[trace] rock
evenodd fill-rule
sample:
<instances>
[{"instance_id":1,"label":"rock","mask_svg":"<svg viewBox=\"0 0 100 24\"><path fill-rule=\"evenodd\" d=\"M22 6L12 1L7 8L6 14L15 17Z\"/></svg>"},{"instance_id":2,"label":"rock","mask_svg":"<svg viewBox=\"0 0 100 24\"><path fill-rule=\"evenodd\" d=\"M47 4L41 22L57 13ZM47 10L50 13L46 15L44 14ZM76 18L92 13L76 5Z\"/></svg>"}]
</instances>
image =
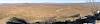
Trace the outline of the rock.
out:
<instances>
[{"instance_id":1,"label":"rock","mask_svg":"<svg viewBox=\"0 0 100 24\"><path fill-rule=\"evenodd\" d=\"M23 20L24 19L19 19L15 17L12 18L8 21L5 23L10 24L26 24L28 23Z\"/></svg>"}]
</instances>

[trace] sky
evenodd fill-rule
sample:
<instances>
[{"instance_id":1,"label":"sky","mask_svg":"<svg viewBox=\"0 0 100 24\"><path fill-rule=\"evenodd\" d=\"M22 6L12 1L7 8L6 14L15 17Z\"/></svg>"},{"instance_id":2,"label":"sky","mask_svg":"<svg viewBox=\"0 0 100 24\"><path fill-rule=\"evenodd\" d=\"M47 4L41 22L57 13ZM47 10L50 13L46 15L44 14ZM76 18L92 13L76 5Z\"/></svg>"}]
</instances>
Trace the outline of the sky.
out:
<instances>
[{"instance_id":1,"label":"sky","mask_svg":"<svg viewBox=\"0 0 100 24\"><path fill-rule=\"evenodd\" d=\"M0 0L0 3L85 3L89 1L90 0ZM100 2L100 0L95 0L95 2Z\"/></svg>"}]
</instances>

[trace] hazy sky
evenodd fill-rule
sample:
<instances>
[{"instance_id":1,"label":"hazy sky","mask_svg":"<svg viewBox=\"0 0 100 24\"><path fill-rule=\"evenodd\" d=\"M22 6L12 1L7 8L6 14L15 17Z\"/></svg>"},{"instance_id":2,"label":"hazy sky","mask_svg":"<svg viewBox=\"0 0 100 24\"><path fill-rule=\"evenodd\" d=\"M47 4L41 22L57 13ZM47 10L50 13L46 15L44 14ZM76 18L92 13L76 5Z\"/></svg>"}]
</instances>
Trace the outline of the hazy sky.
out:
<instances>
[{"instance_id":1,"label":"hazy sky","mask_svg":"<svg viewBox=\"0 0 100 24\"><path fill-rule=\"evenodd\" d=\"M0 0L0 3L84 3L90 0ZM96 2L100 2L100 0L95 0Z\"/></svg>"}]
</instances>

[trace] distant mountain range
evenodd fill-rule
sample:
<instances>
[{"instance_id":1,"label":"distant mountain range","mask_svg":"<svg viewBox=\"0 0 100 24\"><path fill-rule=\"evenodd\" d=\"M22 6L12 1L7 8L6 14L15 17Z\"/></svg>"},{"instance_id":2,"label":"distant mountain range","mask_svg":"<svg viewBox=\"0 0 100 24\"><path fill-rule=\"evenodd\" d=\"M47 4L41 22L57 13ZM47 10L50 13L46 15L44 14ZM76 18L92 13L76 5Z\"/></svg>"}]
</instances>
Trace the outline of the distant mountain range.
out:
<instances>
[{"instance_id":1,"label":"distant mountain range","mask_svg":"<svg viewBox=\"0 0 100 24\"><path fill-rule=\"evenodd\" d=\"M79 6L77 5L81 6L85 6L86 7L91 6L91 2L87 2L89 3L1 3L0 6L4 6L13 5L24 5L28 6L37 5L52 5L63 6L75 6L75 5ZM98 7L100 6L100 2L94 2L94 5Z\"/></svg>"}]
</instances>

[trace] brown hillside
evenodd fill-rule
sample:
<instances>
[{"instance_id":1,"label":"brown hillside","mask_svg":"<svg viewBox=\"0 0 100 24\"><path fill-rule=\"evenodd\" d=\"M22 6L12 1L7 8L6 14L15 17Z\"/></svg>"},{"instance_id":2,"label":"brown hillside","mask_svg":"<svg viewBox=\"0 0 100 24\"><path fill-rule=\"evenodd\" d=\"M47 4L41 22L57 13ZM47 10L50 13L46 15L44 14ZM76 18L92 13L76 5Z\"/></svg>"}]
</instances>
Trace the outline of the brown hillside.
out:
<instances>
[{"instance_id":1,"label":"brown hillside","mask_svg":"<svg viewBox=\"0 0 100 24\"><path fill-rule=\"evenodd\" d=\"M93 9L92 11L91 7L83 7L80 5L67 5L69 6L65 5L61 5L51 4L17 4L19 5L15 4L11 4L9 5L1 5L0 8L0 18L1 20L0 21L7 20L4 18L17 17L23 19L24 19L28 22L43 22L53 20L50 22L55 21L55 22L58 21L63 21L61 22L68 20L73 21L81 17L83 17L89 15L93 15ZM78 14L80 14L80 16L76 17L73 16ZM1 23L2 23L2 22L1 21Z\"/></svg>"}]
</instances>

